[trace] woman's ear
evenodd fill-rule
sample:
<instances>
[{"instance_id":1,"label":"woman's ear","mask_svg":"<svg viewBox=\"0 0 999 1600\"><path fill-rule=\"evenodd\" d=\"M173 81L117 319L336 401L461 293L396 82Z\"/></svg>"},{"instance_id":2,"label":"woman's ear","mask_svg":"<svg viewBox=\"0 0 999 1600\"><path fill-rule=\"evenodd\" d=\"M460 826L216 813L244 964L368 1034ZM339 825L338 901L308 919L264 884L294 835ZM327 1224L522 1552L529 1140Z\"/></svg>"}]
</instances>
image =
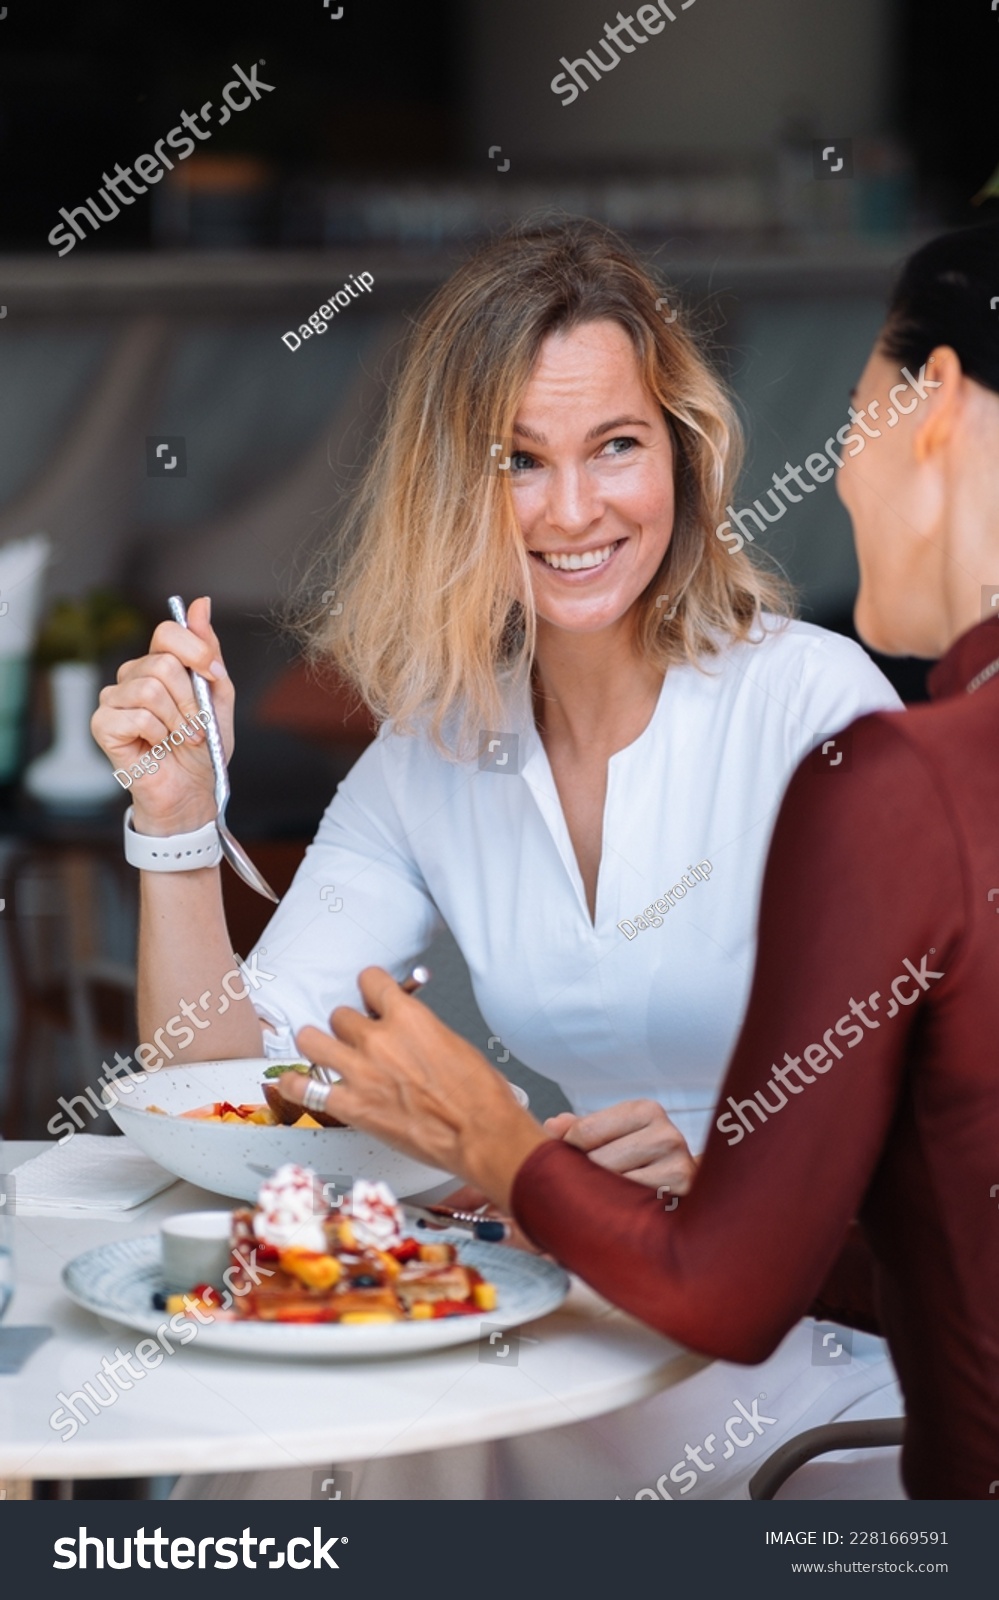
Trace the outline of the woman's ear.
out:
<instances>
[{"instance_id":1,"label":"woman's ear","mask_svg":"<svg viewBox=\"0 0 999 1600\"><path fill-rule=\"evenodd\" d=\"M926 412L920 418L914 440L914 450L917 461L922 465L950 442L957 419L963 407L965 398L965 378L959 358L950 346L940 346L932 352L920 377L920 385L926 392Z\"/></svg>"}]
</instances>

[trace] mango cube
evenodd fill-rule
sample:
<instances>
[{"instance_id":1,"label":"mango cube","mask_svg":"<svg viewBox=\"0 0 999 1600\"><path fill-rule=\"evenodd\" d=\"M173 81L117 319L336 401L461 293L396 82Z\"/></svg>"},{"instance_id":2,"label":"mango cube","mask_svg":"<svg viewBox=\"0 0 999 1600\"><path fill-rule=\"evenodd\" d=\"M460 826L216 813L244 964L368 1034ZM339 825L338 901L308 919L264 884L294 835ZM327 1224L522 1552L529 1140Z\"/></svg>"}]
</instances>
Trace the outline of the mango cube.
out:
<instances>
[{"instance_id":1,"label":"mango cube","mask_svg":"<svg viewBox=\"0 0 999 1600\"><path fill-rule=\"evenodd\" d=\"M293 1248L280 1252L280 1267L308 1287L326 1291L337 1283L342 1275L342 1267L334 1256Z\"/></svg>"},{"instance_id":2,"label":"mango cube","mask_svg":"<svg viewBox=\"0 0 999 1600\"><path fill-rule=\"evenodd\" d=\"M455 1248L452 1244L444 1242L436 1242L434 1243L421 1243L419 1249L419 1260L429 1265L444 1265L451 1264L456 1258Z\"/></svg>"}]
</instances>

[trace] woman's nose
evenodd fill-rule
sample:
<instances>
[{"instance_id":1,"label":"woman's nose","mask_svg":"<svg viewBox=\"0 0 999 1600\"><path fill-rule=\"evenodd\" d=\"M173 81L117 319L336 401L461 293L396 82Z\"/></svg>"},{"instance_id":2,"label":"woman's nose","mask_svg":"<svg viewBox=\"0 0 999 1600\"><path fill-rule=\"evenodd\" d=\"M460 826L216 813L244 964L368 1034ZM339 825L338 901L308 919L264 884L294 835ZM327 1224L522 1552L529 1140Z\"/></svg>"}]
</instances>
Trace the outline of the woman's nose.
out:
<instances>
[{"instance_id":1,"label":"woman's nose","mask_svg":"<svg viewBox=\"0 0 999 1600\"><path fill-rule=\"evenodd\" d=\"M554 469L549 482L546 515L548 524L565 532L580 532L588 528L599 514L601 506L599 494L589 474L582 468L572 466Z\"/></svg>"}]
</instances>

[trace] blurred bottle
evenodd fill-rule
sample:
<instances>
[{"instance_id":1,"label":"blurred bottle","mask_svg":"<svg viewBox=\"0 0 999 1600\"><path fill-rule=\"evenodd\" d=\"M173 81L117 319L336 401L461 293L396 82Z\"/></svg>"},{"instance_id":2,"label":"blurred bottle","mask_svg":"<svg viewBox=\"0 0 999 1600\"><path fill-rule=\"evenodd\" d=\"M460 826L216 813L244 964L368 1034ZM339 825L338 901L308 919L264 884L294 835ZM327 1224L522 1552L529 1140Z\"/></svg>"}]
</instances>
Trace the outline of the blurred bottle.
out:
<instances>
[{"instance_id":1,"label":"blurred bottle","mask_svg":"<svg viewBox=\"0 0 999 1600\"><path fill-rule=\"evenodd\" d=\"M898 236L906 233L912 227L915 198L915 179L912 159L904 143L892 134L859 139L855 146L855 179L853 185L853 220L858 233L868 236Z\"/></svg>"},{"instance_id":2,"label":"blurred bottle","mask_svg":"<svg viewBox=\"0 0 999 1600\"><path fill-rule=\"evenodd\" d=\"M194 155L166 175L166 180L153 191L152 229L155 246L166 248L244 249L274 244L278 235L278 210L277 187L271 165L254 157L241 155Z\"/></svg>"}]
</instances>

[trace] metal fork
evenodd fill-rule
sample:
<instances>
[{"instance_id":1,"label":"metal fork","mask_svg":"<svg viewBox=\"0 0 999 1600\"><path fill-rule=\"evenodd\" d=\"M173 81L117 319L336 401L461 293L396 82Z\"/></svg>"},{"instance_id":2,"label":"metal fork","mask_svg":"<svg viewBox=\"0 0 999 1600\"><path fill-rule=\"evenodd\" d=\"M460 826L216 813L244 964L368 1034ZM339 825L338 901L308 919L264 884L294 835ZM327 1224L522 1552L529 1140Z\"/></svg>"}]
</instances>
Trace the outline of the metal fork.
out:
<instances>
[{"instance_id":1,"label":"metal fork","mask_svg":"<svg viewBox=\"0 0 999 1600\"><path fill-rule=\"evenodd\" d=\"M472 1235L481 1242L504 1243L511 1235L510 1225L502 1218L487 1217L475 1212L449 1209L446 1205L425 1207L407 1201L403 1203L405 1212L414 1218L416 1227L422 1229L440 1230L455 1229Z\"/></svg>"},{"instance_id":2,"label":"metal fork","mask_svg":"<svg viewBox=\"0 0 999 1600\"><path fill-rule=\"evenodd\" d=\"M225 755L210 688L206 679L192 671L190 675L198 707L207 719L205 733L215 779L215 798L217 809L216 825L223 854L240 877L256 892L278 904L279 898L254 865L245 851L226 826L225 817L230 791ZM169 597L168 605L173 619L184 627L188 627L186 607L179 595Z\"/></svg>"},{"instance_id":3,"label":"metal fork","mask_svg":"<svg viewBox=\"0 0 999 1600\"><path fill-rule=\"evenodd\" d=\"M400 987L408 994L413 994L431 980L431 973L424 965L415 966L409 977L401 983ZM327 1087L332 1087L340 1080L334 1069L315 1063L310 1063L309 1076Z\"/></svg>"}]
</instances>

